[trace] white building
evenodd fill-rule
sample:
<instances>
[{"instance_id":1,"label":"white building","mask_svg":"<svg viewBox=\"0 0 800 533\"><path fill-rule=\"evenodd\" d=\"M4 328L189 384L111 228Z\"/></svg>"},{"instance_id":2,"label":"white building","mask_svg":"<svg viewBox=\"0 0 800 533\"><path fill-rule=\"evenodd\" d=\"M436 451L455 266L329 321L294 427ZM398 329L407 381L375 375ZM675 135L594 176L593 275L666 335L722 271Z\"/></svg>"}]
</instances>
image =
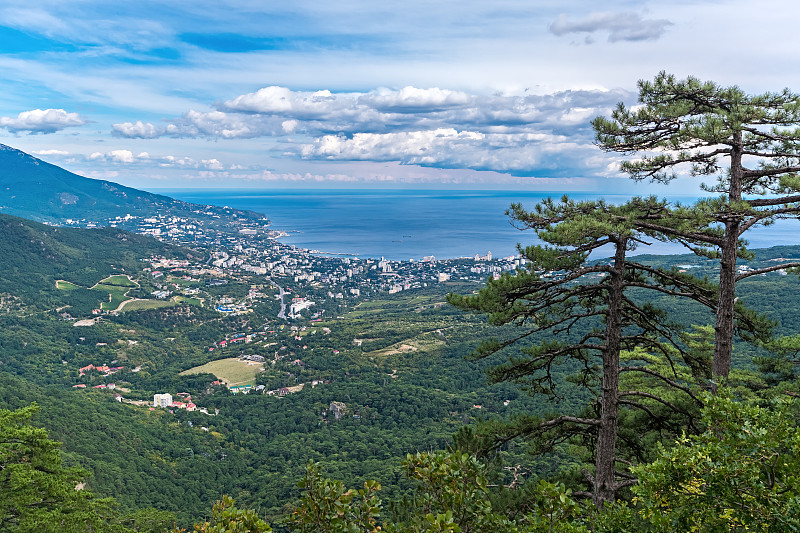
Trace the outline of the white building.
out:
<instances>
[{"instance_id":1,"label":"white building","mask_svg":"<svg viewBox=\"0 0 800 533\"><path fill-rule=\"evenodd\" d=\"M295 298L290 306L290 316L294 318L303 310L315 305L315 302L307 300L300 298Z\"/></svg>"},{"instance_id":2,"label":"white building","mask_svg":"<svg viewBox=\"0 0 800 533\"><path fill-rule=\"evenodd\" d=\"M172 405L173 401L171 394L167 393L162 394L154 394L153 407L168 407Z\"/></svg>"}]
</instances>

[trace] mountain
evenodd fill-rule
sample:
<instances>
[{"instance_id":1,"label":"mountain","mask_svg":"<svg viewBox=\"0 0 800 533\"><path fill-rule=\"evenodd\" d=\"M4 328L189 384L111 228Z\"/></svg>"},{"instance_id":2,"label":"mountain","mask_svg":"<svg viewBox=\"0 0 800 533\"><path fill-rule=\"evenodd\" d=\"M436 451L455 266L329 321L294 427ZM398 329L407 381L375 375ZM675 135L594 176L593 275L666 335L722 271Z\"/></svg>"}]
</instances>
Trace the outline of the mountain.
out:
<instances>
[{"instance_id":1,"label":"mountain","mask_svg":"<svg viewBox=\"0 0 800 533\"><path fill-rule=\"evenodd\" d=\"M139 190L108 181L86 178L36 158L22 151L0 144L0 213L14 215L42 222L61 223L67 219L74 219L90 221L103 225L105 221L128 214L135 216L151 216L155 214L166 214L197 217L198 206L167 197ZM241 211L239 216L260 217L264 216Z\"/></svg>"},{"instance_id":2,"label":"mountain","mask_svg":"<svg viewBox=\"0 0 800 533\"><path fill-rule=\"evenodd\" d=\"M61 279L87 288L105 277L122 272L135 273L142 268L142 258L157 256L179 258L196 257L201 253L168 243L164 243L147 236L134 234L117 228L102 228L88 229L55 227L13 216L0 214L0 249L7 251L0 258L0 313L9 298L28 307L42 309L51 309L65 304L68 295L73 301L75 295L57 289L56 280ZM93 300L96 307L96 294Z\"/></svg>"}]
</instances>

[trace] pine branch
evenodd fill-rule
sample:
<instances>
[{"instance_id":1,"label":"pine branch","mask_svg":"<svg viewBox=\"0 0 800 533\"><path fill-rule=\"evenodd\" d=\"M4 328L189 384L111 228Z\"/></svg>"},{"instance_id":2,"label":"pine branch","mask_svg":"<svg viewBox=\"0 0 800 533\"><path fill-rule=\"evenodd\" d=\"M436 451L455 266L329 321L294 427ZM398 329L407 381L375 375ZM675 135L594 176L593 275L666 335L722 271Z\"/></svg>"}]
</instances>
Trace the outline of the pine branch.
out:
<instances>
[{"instance_id":1,"label":"pine branch","mask_svg":"<svg viewBox=\"0 0 800 533\"><path fill-rule=\"evenodd\" d=\"M800 262L793 262L791 263L787 263L753 270L745 272L736 276L736 280L737 282L743 279L753 276L788 268L796 268L800 267Z\"/></svg>"}]
</instances>

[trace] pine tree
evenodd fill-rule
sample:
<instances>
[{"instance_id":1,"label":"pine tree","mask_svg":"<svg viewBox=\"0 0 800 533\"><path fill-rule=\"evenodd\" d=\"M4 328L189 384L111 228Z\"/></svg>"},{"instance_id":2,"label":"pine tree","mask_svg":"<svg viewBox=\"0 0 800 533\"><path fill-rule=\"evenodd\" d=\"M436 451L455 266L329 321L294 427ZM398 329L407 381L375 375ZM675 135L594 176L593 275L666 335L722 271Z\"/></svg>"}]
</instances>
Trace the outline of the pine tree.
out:
<instances>
[{"instance_id":1,"label":"pine tree","mask_svg":"<svg viewBox=\"0 0 800 533\"><path fill-rule=\"evenodd\" d=\"M115 516L111 509L113 501L108 499L96 499L88 490L81 490L86 473L78 468L67 468L62 465L59 448L61 443L49 439L46 430L32 426L29 421L39 408L35 404L15 411L0 409L0 530L39 533L54 532L65 533L81 531L123 531L114 525Z\"/></svg>"},{"instance_id":2,"label":"pine tree","mask_svg":"<svg viewBox=\"0 0 800 533\"><path fill-rule=\"evenodd\" d=\"M750 96L737 87L723 87L691 77L681 81L662 71L653 82L643 81L638 82L640 105L632 109L620 103L609 119L598 117L593 121L597 142L604 150L636 156L621 163L621 170L635 179L667 183L687 169L692 176L714 176L717 182L703 187L709 192L720 193L720 197L702 200L683 213L687 220L695 218L696 228L674 227L656 221L642 228L665 232L697 253L720 259L719 294L715 305L716 315L713 372L714 378L727 378L730 372L732 347L735 330L736 283L746 277L800 265L796 263L787 263L737 274L737 259L750 257L741 239L748 230L758 225L768 225L781 218L797 218L800 209L800 98L787 90Z\"/></svg>"},{"instance_id":3,"label":"pine tree","mask_svg":"<svg viewBox=\"0 0 800 533\"><path fill-rule=\"evenodd\" d=\"M638 198L618 207L601 201L575 202L565 197L559 202L547 199L528 212L516 203L508 213L521 227L534 229L546 246L532 246L519 250L529 263L526 269L489 281L486 287L473 296L449 295L449 301L460 308L488 314L490 323L497 325L513 324L523 329L521 334L503 342L490 340L482 344L477 353L477 357L488 357L531 337L542 342L523 349L524 357L510 357L508 362L494 366L490 372L494 381L512 381L524 384L534 392L558 396L554 371L560 365L581 367L573 382L596 392L595 416L564 415L528 423L504 436L498 436L498 441L508 440L522 433L534 433L555 440L579 434L596 439L594 475L587 475L592 484L592 498L599 507L614 500L617 491L636 482L630 474L617 468L617 442L620 407L652 412L640 399L656 400L667 407L676 405L652 392L628 390L621 391L619 385L621 372L639 372L643 361L622 365L622 351L646 350L684 366L685 344L678 337L679 328L670 324L664 312L631 296L631 290L651 290L663 295L690 298L707 306L713 305L714 288L680 272L662 270L630 260L627 253L650 239L662 239L661 233L642 228L642 221L662 220L670 215L666 203L653 198ZM676 379L651 368L648 372L676 390L692 396L691 390ZM590 261L589 254L610 249L613 255L610 261Z\"/></svg>"}]
</instances>

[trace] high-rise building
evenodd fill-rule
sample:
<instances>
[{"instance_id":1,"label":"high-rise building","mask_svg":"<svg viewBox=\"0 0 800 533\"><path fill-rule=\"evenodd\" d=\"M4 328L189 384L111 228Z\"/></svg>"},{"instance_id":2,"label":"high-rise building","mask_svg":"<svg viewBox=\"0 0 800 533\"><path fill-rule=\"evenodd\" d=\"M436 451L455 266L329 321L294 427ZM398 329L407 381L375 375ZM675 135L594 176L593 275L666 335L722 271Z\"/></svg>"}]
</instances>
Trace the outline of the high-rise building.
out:
<instances>
[{"instance_id":1,"label":"high-rise building","mask_svg":"<svg viewBox=\"0 0 800 533\"><path fill-rule=\"evenodd\" d=\"M172 395L168 393L154 395L153 406L156 407L167 407L171 406L173 402Z\"/></svg>"}]
</instances>

